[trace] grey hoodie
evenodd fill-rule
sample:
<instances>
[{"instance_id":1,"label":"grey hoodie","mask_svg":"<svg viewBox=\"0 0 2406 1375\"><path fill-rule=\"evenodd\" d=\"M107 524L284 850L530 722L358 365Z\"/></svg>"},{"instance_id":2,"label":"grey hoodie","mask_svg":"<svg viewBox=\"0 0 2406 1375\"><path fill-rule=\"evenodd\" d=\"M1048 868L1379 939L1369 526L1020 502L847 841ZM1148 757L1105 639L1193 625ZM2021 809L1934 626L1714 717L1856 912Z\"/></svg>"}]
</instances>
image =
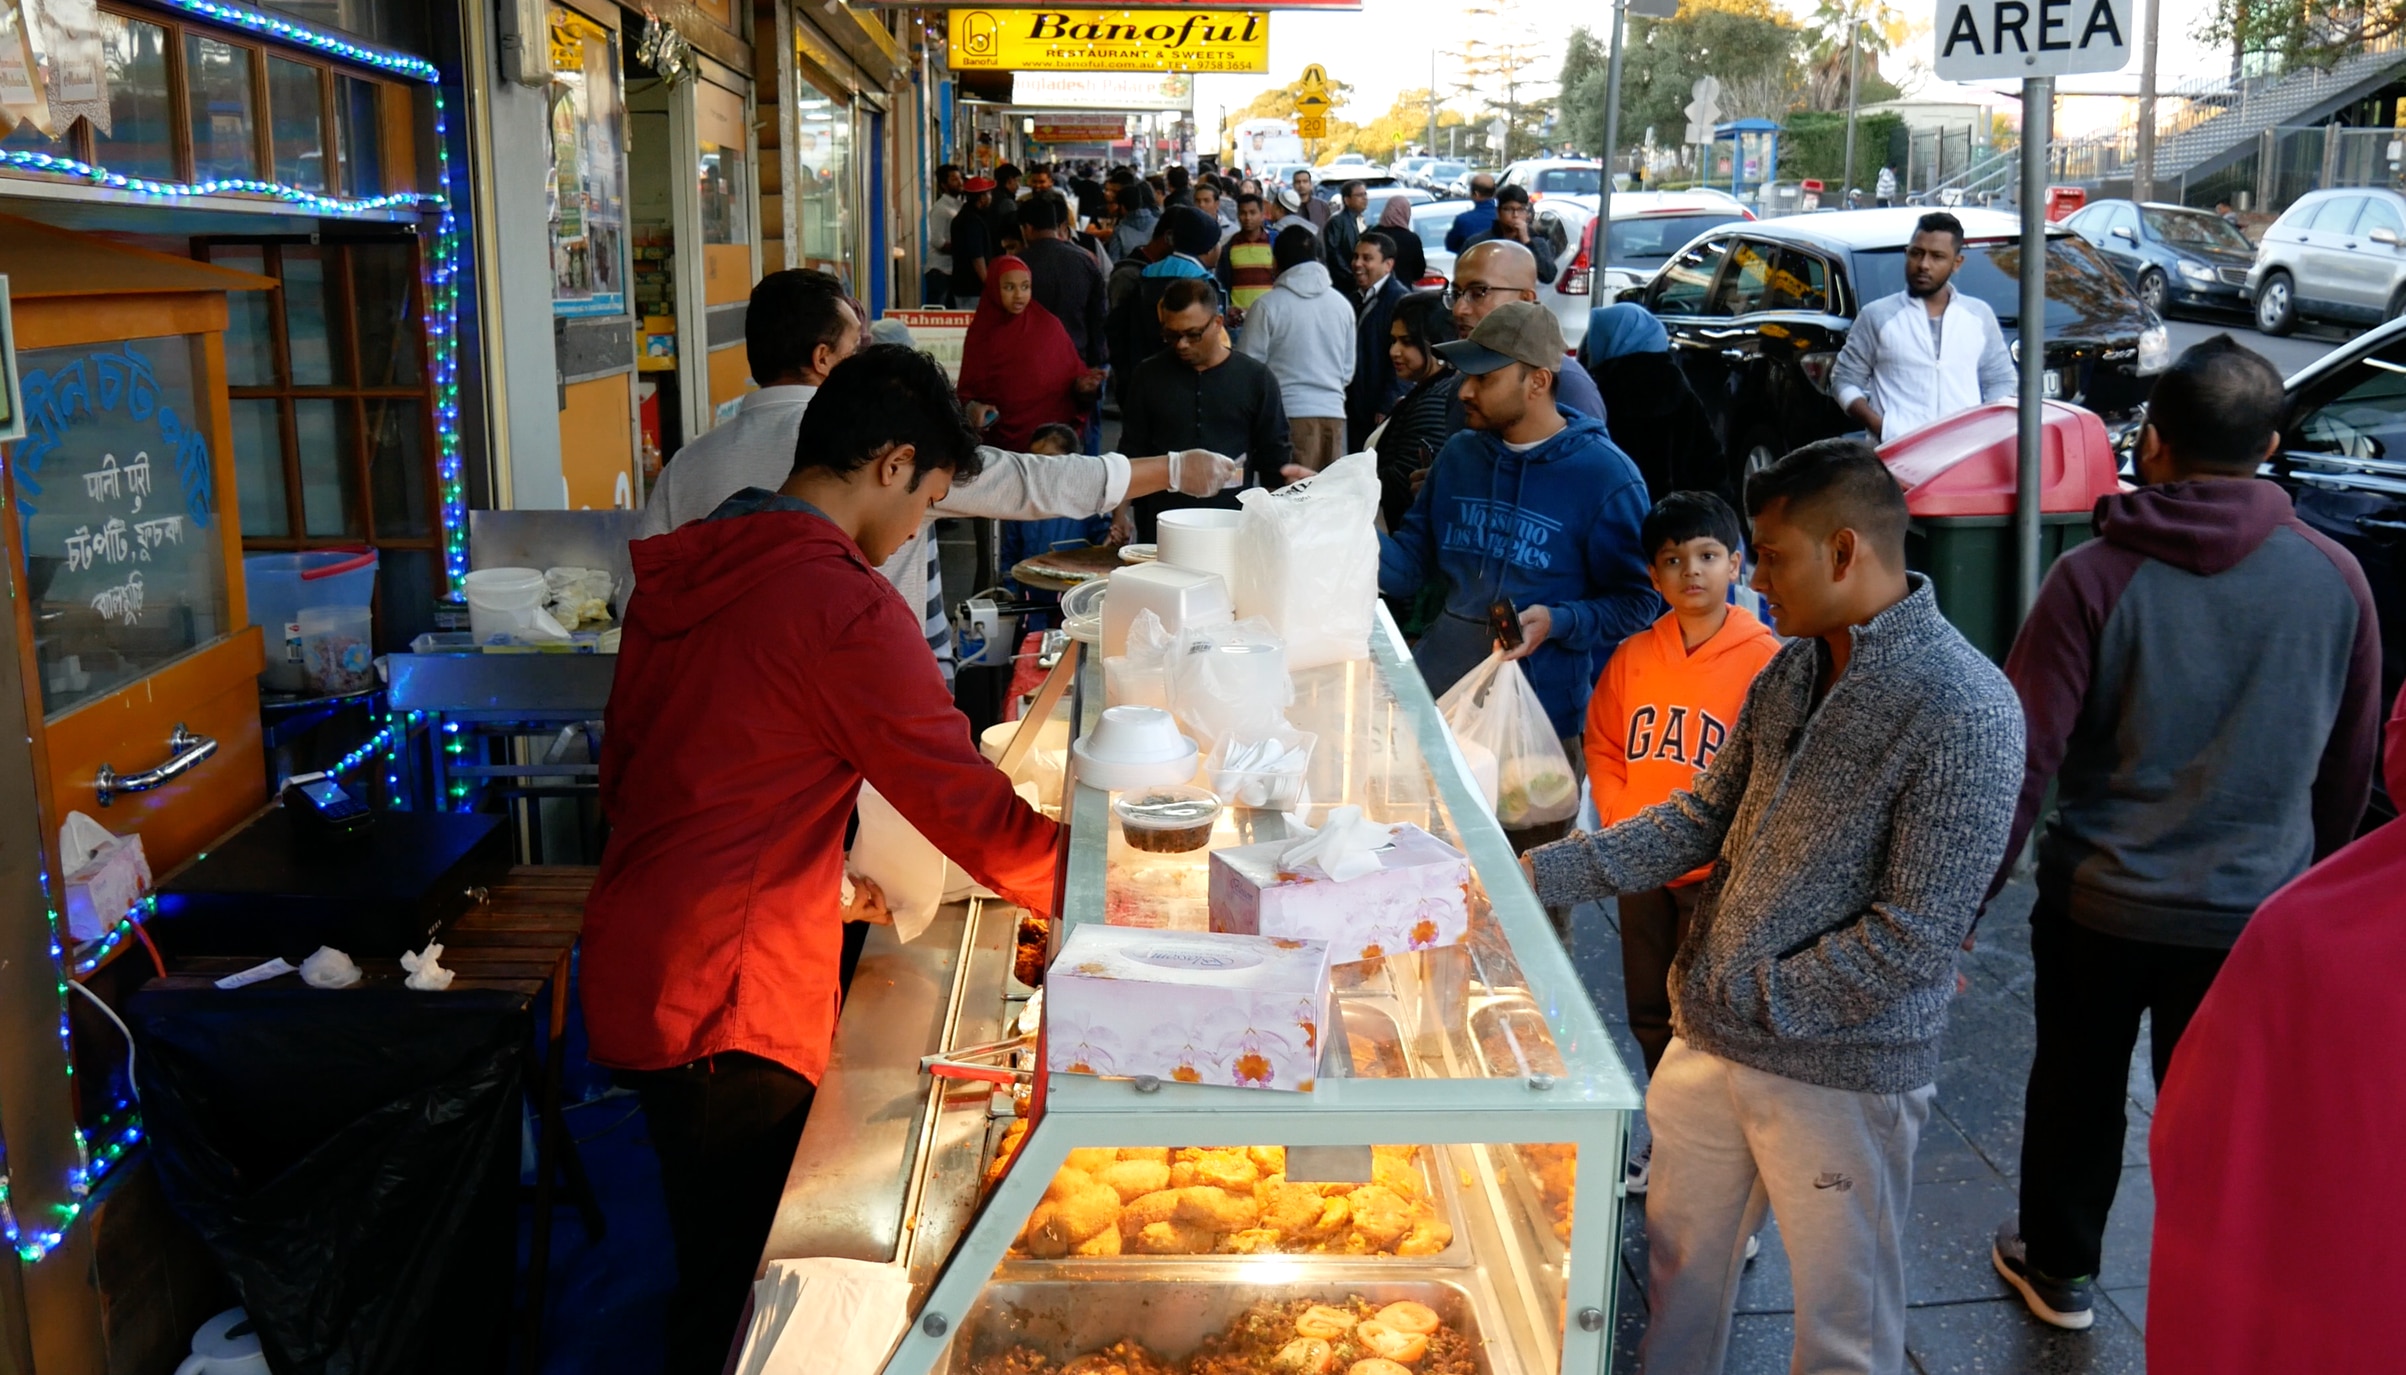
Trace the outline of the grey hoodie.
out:
<instances>
[{"instance_id":1,"label":"grey hoodie","mask_svg":"<svg viewBox=\"0 0 2406 1375\"><path fill-rule=\"evenodd\" d=\"M1312 260L1288 269L1277 278L1272 289L1247 310L1236 350L1267 364L1280 385L1281 399L1289 417L1344 418L1345 394L1356 367L1356 314L1347 299L1334 290L1325 264Z\"/></svg>"},{"instance_id":2,"label":"grey hoodie","mask_svg":"<svg viewBox=\"0 0 2406 1375\"><path fill-rule=\"evenodd\" d=\"M2022 713L2004 676L1941 617L1926 578L1913 573L1908 597L1853 631L1849 665L1815 704L1829 650L1817 637L1789 641L1754 680L1730 737L1693 787L1598 834L1579 834L1528 853L1540 899L1552 906L1661 886L1710 861L1691 928L1671 969L1675 1029L1692 1047L1750 1067L1823 1087L1879 1094L1910 1092L1934 1081L1960 944L1978 909L2010 830L2023 753Z\"/></svg>"}]
</instances>

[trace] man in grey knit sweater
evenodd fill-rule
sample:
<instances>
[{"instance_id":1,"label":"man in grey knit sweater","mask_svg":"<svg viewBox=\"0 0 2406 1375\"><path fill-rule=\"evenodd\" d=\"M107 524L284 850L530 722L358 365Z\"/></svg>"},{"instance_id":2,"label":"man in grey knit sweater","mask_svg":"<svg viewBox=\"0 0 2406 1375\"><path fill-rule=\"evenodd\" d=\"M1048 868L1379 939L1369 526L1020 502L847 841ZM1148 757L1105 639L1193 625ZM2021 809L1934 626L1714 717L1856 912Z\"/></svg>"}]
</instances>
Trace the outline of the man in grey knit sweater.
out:
<instances>
[{"instance_id":1,"label":"man in grey knit sweater","mask_svg":"<svg viewBox=\"0 0 2406 1375\"><path fill-rule=\"evenodd\" d=\"M1578 835L1531 852L1525 862L1539 898L1550 906L1656 887L1707 861L1713 866L1669 978L1675 1035L1650 1085L1646 1107L1655 1142L1648 1207L1651 1283L1641 1368L1657 1375L1709 1375L1722 1369L1747 1237L1775 1210L1791 1260L1796 1294L1795 1369L1883 1374L1904 1370L1905 1283L1902 1242L1917 1135L1927 1117L1958 952L2002 855L2019 788L2024 744L2021 709L2006 679L1941 617L1927 581L1904 571L1905 505L1896 483L1867 443L1831 439L1795 451L1748 481L1758 567L1753 582L1787 644L1755 680L1730 738L1693 788L1602 833Z\"/></svg>"}]
</instances>

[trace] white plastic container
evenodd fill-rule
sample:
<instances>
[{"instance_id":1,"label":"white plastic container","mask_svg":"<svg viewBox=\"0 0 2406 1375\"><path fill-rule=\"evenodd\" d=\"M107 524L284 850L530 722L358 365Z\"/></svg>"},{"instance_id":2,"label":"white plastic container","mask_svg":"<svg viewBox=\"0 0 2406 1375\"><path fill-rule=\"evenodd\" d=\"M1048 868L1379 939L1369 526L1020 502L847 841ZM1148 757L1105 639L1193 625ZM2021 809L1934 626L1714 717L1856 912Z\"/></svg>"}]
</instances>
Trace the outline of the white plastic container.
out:
<instances>
[{"instance_id":1,"label":"white plastic container","mask_svg":"<svg viewBox=\"0 0 2406 1375\"><path fill-rule=\"evenodd\" d=\"M467 574L463 584L473 638L478 645L490 643L494 637L535 638L546 589L544 575L536 569L503 567L476 570Z\"/></svg>"},{"instance_id":2,"label":"white plastic container","mask_svg":"<svg viewBox=\"0 0 2406 1375\"><path fill-rule=\"evenodd\" d=\"M1158 517L1158 562L1165 565L1218 574L1233 589L1237 576L1237 538L1242 516L1240 511L1215 508L1193 508L1164 511Z\"/></svg>"},{"instance_id":3,"label":"white plastic container","mask_svg":"<svg viewBox=\"0 0 2406 1375\"><path fill-rule=\"evenodd\" d=\"M1152 609L1173 639L1186 629L1225 624L1234 621L1233 601L1226 581L1218 575L1156 563L1122 567L1111 574L1102 609L1101 648L1105 658L1125 655L1129 627L1139 612Z\"/></svg>"},{"instance_id":4,"label":"white plastic container","mask_svg":"<svg viewBox=\"0 0 2406 1375\"><path fill-rule=\"evenodd\" d=\"M364 606L315 606L301 608L296 615L306 691L323 696L364 691L376 685L371 608Z\"/></svg>"}]
</instances>

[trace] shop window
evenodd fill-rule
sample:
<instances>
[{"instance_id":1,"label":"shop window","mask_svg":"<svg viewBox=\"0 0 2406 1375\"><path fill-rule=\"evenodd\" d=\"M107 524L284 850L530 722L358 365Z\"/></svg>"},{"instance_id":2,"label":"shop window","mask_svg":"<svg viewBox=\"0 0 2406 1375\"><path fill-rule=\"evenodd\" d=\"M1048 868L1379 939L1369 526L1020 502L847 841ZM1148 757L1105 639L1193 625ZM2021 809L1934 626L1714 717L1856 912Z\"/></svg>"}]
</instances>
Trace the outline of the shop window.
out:
<instances>
[{"instance_id":1,"label":"shop window","mask_svg":"<svg viewBox=\"0 0 2406 1375\"><path fill-rule=\"evenodd\" d=\"M186 84L195 180L257 179L260 174L256 136L253 49L188 31L185 36Z\"/></svg>"},{"instance_id":2,"label":"shop window","mask_svg":"<svg viewBox=\"0 0 2406 1375\"><path fill-rule=\"evenodd\" d=\"M799 208L803 265L836 274L850 286L852 276L849 252L851 213L851 113L848 105L813 91L796 99L794 133L801 179Z\"/></svg>"},{"instance_id":3,"label":"shop window","mask_svg":"<svg viewBox=\"0 0 2406 1375\"><path fill-rule=\"evenodd\" d=\"M550 12L555 77L551 85L552 188L550 221L554 314L562 317L622 314L627 308L627 265L623 81L617 34L556 4Z\"/></svg>"},{"instance_id":4,"label":"shop window","mask_svg":"<svg viewBox=\"0 0 2406 1375\"><path fill-rule=\"evenodd\" d=\"M312 243L296 239L200 241L199 253L211 261L278 279L280 292L235 293L226 340L244 548L271 550L371 544L384 556L379 588L391 626L424 628L409 609L429 605L440 578L439 531L419 280L419 246L413 237L395 236Z\"/></svg>"},{"instance_id":5,"label":"shop window","mask_svg":"<svg viewBox=\"0 0 2406 1375\"><path fill-rule=\"evenodd\" d=\"M342 194L358 199L383 193L380 105L385 87L381 83L348 76L335 77L335 135Z\"/></svg>"},{"instance_id":6,"label":"shop window","mask_svg":"<svg viewBox=\"0 0 2406 1375\"><path fill-rule=\"evenodd\" d=\"M268 60L268 95L275 181L319 192L327 191L323 68L272 55Z\"/></svg>"},{"instance_id":7,"label":"shop window","mask_svg":"<svg viewBox=\"0 0 2406 1375\"><path fill-rule=\"evenodd\" d=\"M179 178L174 132L174 112L169 69L170 35L164 26L105 12L100 16L111 128L93 130L95 160L122 174L169 181Z\"/></svg>"},{"instance_id":8,"label":"shop window","mask_svg":"<svg viewBox=\"0 0 2406 1375\"><path fill-rule=\"evenodd\" d=\"M745 153L743 99L735 93L705 82L696 92L696 109L699 132L698 190L703 243L718 245L748 244L752 237L749 185L750 169Z\"/></svg>"}]
</instances>

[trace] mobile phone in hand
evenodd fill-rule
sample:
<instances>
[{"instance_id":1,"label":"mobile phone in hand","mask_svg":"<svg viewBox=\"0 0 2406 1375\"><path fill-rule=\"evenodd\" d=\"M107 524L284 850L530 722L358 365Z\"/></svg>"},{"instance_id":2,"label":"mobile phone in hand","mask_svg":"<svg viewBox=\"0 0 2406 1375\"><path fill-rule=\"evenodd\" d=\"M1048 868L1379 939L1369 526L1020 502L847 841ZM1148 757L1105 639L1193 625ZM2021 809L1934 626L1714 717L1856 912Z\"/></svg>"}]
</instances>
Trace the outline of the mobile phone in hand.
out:
<instances>
[{"instance_id":1,"label":"mobile phone in hand","mask_svg":"<svg viewBox=\"0 0 2406 1375\"><path fill-rule=\"evenodd\" d=\"M1509 598L1499 597L1491 603L1488 612L1493 637L1505 650L1516 649L1523 644L1523 634L1518 611Z\"/></svg>"}]
</instances>

